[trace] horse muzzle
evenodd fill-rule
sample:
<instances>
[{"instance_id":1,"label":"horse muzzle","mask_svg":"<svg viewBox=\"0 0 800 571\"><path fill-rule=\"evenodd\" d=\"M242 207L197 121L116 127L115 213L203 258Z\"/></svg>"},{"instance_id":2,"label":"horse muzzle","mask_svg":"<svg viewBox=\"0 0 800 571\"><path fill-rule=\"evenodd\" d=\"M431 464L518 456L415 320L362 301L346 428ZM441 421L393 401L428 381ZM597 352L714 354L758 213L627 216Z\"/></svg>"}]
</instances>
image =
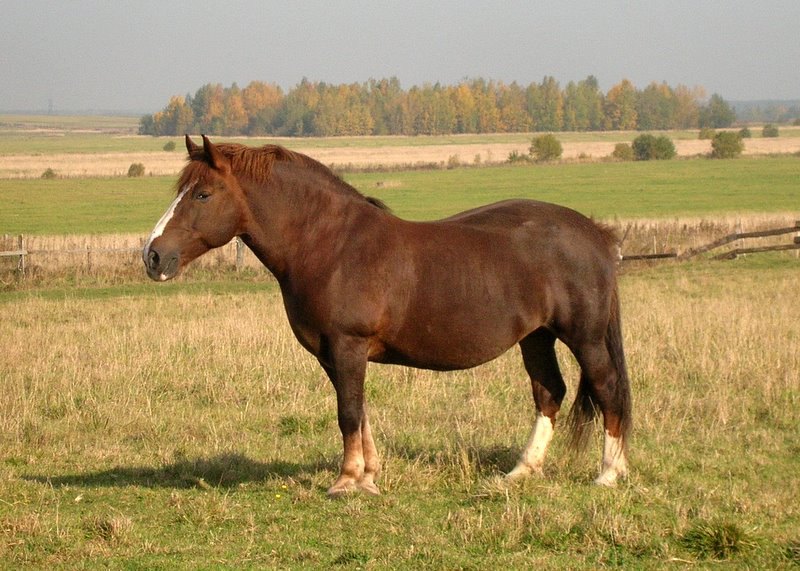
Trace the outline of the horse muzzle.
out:
<instances>
[{"instance_id":1,"label":"horse muzzle","mask_svg":"<svg viewBox=\"0 0 800 571\"><path fill-rule=\"evenodd\" d=\"M150 248L145 248L142 255L148 276L155 281L166 281L176 276L180 267L180 259L178 253L160 254L157 250Z\"/></svg>"}]
</instances>

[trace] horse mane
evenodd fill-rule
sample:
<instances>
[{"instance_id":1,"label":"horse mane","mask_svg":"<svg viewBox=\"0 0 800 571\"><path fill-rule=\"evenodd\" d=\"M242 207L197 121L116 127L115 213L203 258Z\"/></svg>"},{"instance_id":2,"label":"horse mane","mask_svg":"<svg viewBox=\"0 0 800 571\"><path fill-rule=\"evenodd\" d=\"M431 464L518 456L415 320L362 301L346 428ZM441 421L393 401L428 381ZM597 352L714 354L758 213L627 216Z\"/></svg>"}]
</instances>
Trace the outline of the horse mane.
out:
<instances>
[{"instance_id":1,"label":"horse mane","mask_svg":"<svg viewBox=\"0 0 800 571\"><path fill-rule=\"evenodd\" d=\"M232 143L221 143L214 146L230 161L232 171L237 175L253 181L266 183L270 177L273 165L277 162L294 163L321 175L334 183L333 187L339 192L367 202L383 210L389 210L385 203L378 199L364 195L337 175L328 166L304 154L290 150L280 145L268 144L261 147L253 147ZM177 193L188 185L193 184L206 176L210 168L203 148L199 147L189 154L189 162L182 171L176 184Z\"/></svg>"}]
</instances>

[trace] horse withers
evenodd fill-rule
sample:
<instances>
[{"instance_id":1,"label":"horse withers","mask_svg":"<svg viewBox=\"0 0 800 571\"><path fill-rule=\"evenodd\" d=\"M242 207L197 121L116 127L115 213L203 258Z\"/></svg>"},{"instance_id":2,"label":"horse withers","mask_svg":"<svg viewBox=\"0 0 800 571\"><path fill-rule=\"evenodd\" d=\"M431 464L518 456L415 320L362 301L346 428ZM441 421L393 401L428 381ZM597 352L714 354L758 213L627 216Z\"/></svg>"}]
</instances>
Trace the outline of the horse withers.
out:
<instances>
[{"instance_id":1,"label":"horse withers","mask_svg":"<svg viewBox=\"0 0 800 571\"><path fill-rule=\"evenodd\" d=\"M439 370L464 369L488 362L518 343L531 382L536 416L531 436L509 478L539 474L566 389L555 353L555 340L561 340L573 353L582 371L570 419L574 442L581 442L599 409L605 430L602 463L596 483L610 486L627 473L626 448L631 421L631 398L622 344L616 274L619 251L614 233L569 208L531 200L509 200L473 209L439 221L414 223L394 216L380 201L366 197L314 159L275 145L254 148L233 144L214 144L204 135L202 147L186 137L189 160L179 177L175 199L155 227L142 253L147 272L153 280L169 280L196 257L239 236L278 280L290 325L300 344L315 356L336 390L338 419L344 450L340 474L328 492L333 496L356 490L376 494L380 465L365 406L364 379L368 361Z\"/></svg>"}]
</instances>

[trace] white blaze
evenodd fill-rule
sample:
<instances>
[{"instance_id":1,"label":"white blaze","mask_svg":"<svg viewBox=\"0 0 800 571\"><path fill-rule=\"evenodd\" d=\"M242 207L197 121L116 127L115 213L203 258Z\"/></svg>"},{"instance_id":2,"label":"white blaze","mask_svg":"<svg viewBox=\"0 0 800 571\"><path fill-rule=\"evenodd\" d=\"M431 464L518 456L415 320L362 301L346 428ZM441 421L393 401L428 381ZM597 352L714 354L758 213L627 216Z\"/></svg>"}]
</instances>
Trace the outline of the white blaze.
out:
<instances>
[{"instance_id":1,"label":"white blaze","mask_svg":"<svg viewBox=\"0 0 800 571\"><path fill-rule=\"evenodd\" d=\"M143 258L146 262L151 244L157 237L161 236L166 226L173 216L177 206L182 199L191 189L194 185L187 185L173 201L167 210L162 216L156 225L149 238L143 250Z\"/></svg>"}]
</instances>

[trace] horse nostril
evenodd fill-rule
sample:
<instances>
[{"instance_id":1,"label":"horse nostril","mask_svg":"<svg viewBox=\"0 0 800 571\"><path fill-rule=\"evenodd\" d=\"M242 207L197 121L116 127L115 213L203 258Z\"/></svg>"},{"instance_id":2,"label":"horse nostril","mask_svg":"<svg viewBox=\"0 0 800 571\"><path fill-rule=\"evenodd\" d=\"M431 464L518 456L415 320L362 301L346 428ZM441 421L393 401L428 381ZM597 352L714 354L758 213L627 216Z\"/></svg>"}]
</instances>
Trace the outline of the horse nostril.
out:
<instances>
[{"instance_id":1,"label":"horse nostril","mask_svg":"<svg viewBox=\"0 0 800 571\"><path fill-rule=\"evenodd\" d=\"M148 266L152 269L156 269L159 264L160 258L157 252L150 250L148 257Z\"/></svg>"}]
</instances>

